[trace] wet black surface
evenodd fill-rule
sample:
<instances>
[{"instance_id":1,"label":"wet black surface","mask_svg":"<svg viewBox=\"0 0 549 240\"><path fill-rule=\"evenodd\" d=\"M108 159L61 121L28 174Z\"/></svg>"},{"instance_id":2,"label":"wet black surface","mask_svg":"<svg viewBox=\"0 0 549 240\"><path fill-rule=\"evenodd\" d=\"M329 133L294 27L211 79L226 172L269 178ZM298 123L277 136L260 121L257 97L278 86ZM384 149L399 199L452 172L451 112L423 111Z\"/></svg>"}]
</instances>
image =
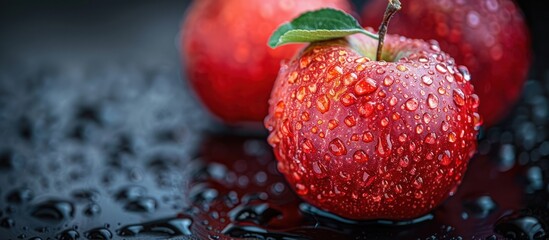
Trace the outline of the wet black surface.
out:
<instances>
[{"instance_id":1,"label":"wet black surface","mask_svg":"<svg viewBox=\"0 0 549 240\"><path fill-rule=\"evenodd\" d=\"M277 171L274 159L263 132L251 134L222 128L204 112L181 77L177 45L179 24L187 2L170 1L154 2L62 2L43 3L37 2L10 2L0 7L0 123L0 239L154 239L170 237L188 239L217 239L242 237L269 239L549 239L549 71L537 61L519 104L513 107L513 113L499 125L482 132L478 155L472 160L462 185L454 195L431 213L414 221L400 222L381 221L359 222L339 218L300 201ZM537 59L549 59L535 49ZM532 6L532 2L522 1L523 6Z\"/></svg>"}]
</instances>

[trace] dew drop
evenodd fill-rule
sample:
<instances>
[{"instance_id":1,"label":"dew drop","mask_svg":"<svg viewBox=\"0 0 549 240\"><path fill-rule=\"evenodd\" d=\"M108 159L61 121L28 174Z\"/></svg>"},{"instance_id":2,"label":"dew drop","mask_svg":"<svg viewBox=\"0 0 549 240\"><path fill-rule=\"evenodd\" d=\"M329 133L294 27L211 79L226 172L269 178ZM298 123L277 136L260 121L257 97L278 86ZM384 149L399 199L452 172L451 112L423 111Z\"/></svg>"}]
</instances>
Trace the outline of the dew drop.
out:
<instances>
[{"instance_id":1,"label":"dew drop","mask_svg":"<svg viewBox=\"0 0 549 240\"><path fill-rule=\"evenodd\" d=\"M423 118L424 122L427 124L431 122L432 118L432 116L428 113L424 113Z\"/></svg>"},{"instance_id":2,"label":"dew drop","mask_svg":"<svg viewBox=\"0 0 549 240\"><path fill-rule=\"evenodd\" d=\"M316 104L317 109L322 113L326 113L330 108L330 102L329 98L325 95L322 95L317 99Z\"/></svg>"},{"instance_id":3,"label":"dew drop","mask_svg":"<svg viewBox=\"0 0 549 240\"><path fill-rule=\"evenodd\" d=\"M455 104L461 107L465 105L465 97L463 92L459 89L454 89L453 94L453 99Z\"/></svg>"},{"instance_id":4,"label":"dew drop","mask_svg":"<svg viewBox=\"0 0 549 240\"><path fill-rule=\"evenodd\" d=\"M340 99L341 103L346 107L348 107L356 103L357 98L356 97L353 93L346 93L342 95Z\"/></svg>"},{"instance_id":5,"label":"dew drop","mask_svg":"<svg viewBox=\"0 0 549 240\"><path fill-rule=\"evenodd\" d=\"M387 134L384 140L381 136L380 138L379 136L378 141L376 148L377 152L380 156L386 156L390 154L392 147L391 139L389 134Z\"/></svg>"},{"instance_id":6,"label":"dew drop","mask_svg":"<svg viewBox=\"0 0 549 240\"><path fill-rule=\"evenodd\" d=\"M398 64L396 68L400 71L403 72L404 72L408 70L409 69L405 66L400 64L399 65Z\"/></svg>"},{"instance_id":7,"label":"dew drop","mask_svg":"<svg viewBox=\"0 0 549 240\"><path fill-rule=\"evenodd\" d=\"M310 153L314 151L315 149L313 144L311 140L309 139L304 139L302 146L304 152L306 153Z\"/></svg>"},{"instance_id":8,"label":"dew drop","mask_svg":"<svg viewBox=\"0 0 549 240\"><path fill-rule=\"evenodd\" d=\"M373 134L371 132L368 132L364 133L362 137L362 141L368 143L373 141Z\"/></svg>"},{"instance_id":9,"label":"dew drop","mask_svg":"<svg viewBox=\"0 0 549 240\"><path fill-rule=\"evenodd\" d=\"M304 99L307 94L307 88L303 86L301 86L297 91L296 98L301 102L303 102Z\"/></svg>"},{"instance_id":10,"label":"dew drop","mask_svg":"<svg viewBox=\"0 0 549 240\"><path fill-rule=\"evenodd\" d=\"M295 185L296 189L296 192L300 195L306 195L308 193L308 189L302 184L299 183Z\"/></svg>"},{"instance_id":11,"label":"dew drop","mask_svg":"<svg viewBox=\"0 0 549 240\"><path fill-rule=\"evenodd\" d=\"M349 127L352 127L356 125L356 121L354 117L355 116L348 115L350 116L348 116L344 119L344 123Z\"/></svg>"},{"instance_id":12,"label":"dew drop","mask_svg":"<svg viewBox=\"0 0 549 240\"><path fill-rule=\"evenodd\" d=\"M442 95L443 95L447 92L446 91L443 87L439 87L438 89L438 93Z\"/></svg>"},{"instance_id":13,"label":"dew drop","mask_svg":"<svg viewBox=\"0 0 549 240\"><path fill-rule=\"evenodd\" d=\"M292 84L295 83L298 76L298 73L295 71L293 71L288 77L288 83Z\"/></svg>"},{"instance_id":14,"label":"dew drop","mask_svg":"<svg viewBox=\"0 0 549 240\"><path fill-rule=\"evenodd\" d=\"M421 78L423 83L429 86L430 85L433 83L433 79L429 76L427 75L423 75Z\"/></svg>"},{"instance_id":15,"label":"dew drop","mask_svg":"<svg viewBox=\"0 0 549 240\"><path fill-rule=\"evenodd\" d=\"M362 163L367 162L369 159L368 155L362 150L357 150L353 155L353 159L357 162Z\"/></svg>"},{"instance_id":16,"label":"dew drop","mask_svg":"<svg viewBox=\"0 0 549 240\"><path fill-rule=\"evenodd\" d=\"M370 102L366 102L362 104L361 104L358 110L360 116L364 118L368 117L373 114L374 110L374 104Z\"/></svg>"},{"instance_id":17,"label":"dew drop","mask_svg":"<svg viewBox=\"0 0 549 240\"><path fill-rule=\"evenodd\" d=\"M332 120L329 120L328 124L328 128L331 130L335 129L339 124L339 121L335 119L330 119Z\"/></svg>"},{"instance_id":18,"label":"dew drop","mask_svg":"<svg viewBox=\"0 0 549 240\"><path fill-rule=\"evenodd\" d=\"M423 125L419 124L417 125L416 126L416 132L417 134L421 134L422 133L424 129Z\"/></svg>"},{"instance_id":19,"label":"dew drop","mask_svg":"<svg viewBox=\"0 0 549 240\"><path fill-rule=\"evenodd\" d=\"M394 80L395 79L391 76L389 75L385 77L383 82L385 86L391 86L393 84Z\"/></svg>"},{"instance_id":20,"label":"dew drop","mask_svg":"<svg viewBox=\"0 0 549 240\"><path fill-rule=\"evenodd\" d=\"M444 130L444 132L448 130L449 129L449 125L447 121L442 121L441 128L443 132Z\"/></svg>"},{"instance_id":21,"label":"dew drop","mask_svg":"<svg viewBox=\"0 0 549 240\"><path fill-rule=\"evenodd\" d=\"M356 74L355 73L352 73L345 75L343 79L343 84L346 86L348 86L355 82L358 78Z\"/></svg>"},{"instance_id":22,"label":"dew drop","mask_svg":"<svg viewBox=\"0 0 549 240\"><path fill-rule=\"evenodd\" d=\"M456 142L457 138L456 134L453 132L452 132L448 134L448 140L451 144L452 143Z\"/></svg>"},{"instance_id":23,"label":"dew drop","mask_svg":"<svg viewBox=\"0 0 549 240\"><path fill-rule=\"evenodd\" d=\"M437 107L438 105L438 97L436 97L436 96L432 94L428 94L427 100L427 104L429 108L433 109Z\"/></svg>"},{"instance_id":24,"label":"dew drop","mask_svg":"<svg viewBox=\"0 0 549 240\"><path fill-rule=\"evenodd\" d=\"M386 117L382 119L380 123L381 123L381 126L386 127L389 123L389 119Z\"/></svg>"},{"instance_id":25,"label":"dew drop","mask_svg":"<svg viewBox=\"0 0 549 240\"><path fill-rule=\"evenodd\" d=\"M377 89L377 86L376 81L370 78L365 78L367 79L362 79L360 80L355 84L354 91L358 96L360 96L372 93Z\"/></svg>"},{"instance_id":26,"label":"dew drop","mask_svg":"<svg viewBox=\"0 0 549 240\"><path fill-rule=\"evenodd\" d=\"M445 150L443 153L439 154L438 159L442 165L446 166L450 164L451 162L451 157L450 159L451 154L449 150Z\"/></svg>"},{"instance_id":27,"label":"dew drop","mask_svg":"<svg viewBox=\"0 0 549 240\"><path fill-rule=\"evenodd\" d=\"M430 144L435 144L436 142L436 134L434 133L430 133L428 134L427 134L424 140L425 143Z\"/></svg>"},{"instance_id":28,"label":"dew drop","mask_svg":"<svg viewBox=\"0 0 549 240\"><path fill-rule=\"evenodd\" d=\"M390 106L394 106L398 103L398 99L394 96L392 96L389 100L389 102Z\"/></svg>"},{"instance_id":29,"label":"dew drop","mask_svg":"<svg viewBox=\"0 0 549 240\"><path fill-rule=\"evenodd\" d=\"M345 155L347 154L347 150L344 144L339 138L335 138L330 142L329 147L330 152L336 156L340 156Z\"/></svg>"},{"instance_id":30,"label":"dew drop","mask_svg":"<svg viewBox=\"0 0 549 240\"><path fill-rule=\"evenodd\" d=\"M438 63L435 67L435 69L439 72L445 74L443 73L447 73L447 69L446 66L440 63Z\"/></svg>"},{"instance_id":31,"label":"dew drop","mask_svg":"<svg viewBox=\"0 0 549 240\"><path fill-rule=\"evenodd\" d=\"M401 134L400 134L398 138L400 142L404 142L406 141L408 137L407 134L403 133Z\"/></svg>"},{"instance_id":32,"label":"dew drop","mask_svg":"<svg viewBox=\"0 0 549 240\"><path fill-rule=\"evenodd\" d=\"M405 106L406 110L411 111L415 111L418 107L419 106L418 102L415 98L411 98L409 99L405 102Z\"/></svg>"}]
</instances>

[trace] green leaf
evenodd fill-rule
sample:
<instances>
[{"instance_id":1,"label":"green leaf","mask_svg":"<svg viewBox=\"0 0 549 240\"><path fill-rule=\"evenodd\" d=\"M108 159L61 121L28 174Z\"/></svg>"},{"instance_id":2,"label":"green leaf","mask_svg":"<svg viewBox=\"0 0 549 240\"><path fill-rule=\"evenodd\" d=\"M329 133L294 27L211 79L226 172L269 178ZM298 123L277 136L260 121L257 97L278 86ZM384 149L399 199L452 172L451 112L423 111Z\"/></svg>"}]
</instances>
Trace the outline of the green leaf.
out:
<instances>
[{"instance_id":1,"label":"green leaf","mask_svg":"<svg viewBox=\"0 0 549 240\"><path fill-rule=\"evenodd\" d=\"M272 48L291 43L298 43L320 41L345 37L346 36L357 33L362 33L375 39L378 39L378 35L365 30L361 27L357 20L350 15L342 11L328 8L317 10L304 13L291 21L280 26L270 37L268 45Z\"/></svg>"}]
</instances>

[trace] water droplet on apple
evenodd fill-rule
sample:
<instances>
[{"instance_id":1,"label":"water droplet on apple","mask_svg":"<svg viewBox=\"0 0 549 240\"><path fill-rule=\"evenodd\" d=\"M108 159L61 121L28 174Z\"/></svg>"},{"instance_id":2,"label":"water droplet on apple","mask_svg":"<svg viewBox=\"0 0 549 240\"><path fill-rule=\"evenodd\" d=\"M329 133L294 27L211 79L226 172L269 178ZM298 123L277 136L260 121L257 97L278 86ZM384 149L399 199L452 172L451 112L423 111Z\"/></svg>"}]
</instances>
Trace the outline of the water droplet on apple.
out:
<instances>
[{"instance_id":1,"label":"water droplet on apple","mask_svg":"<svg viewBox=\"0 0 549 240\"><path fill-rule=\"evenodd\" d=\"M441 63L438 63L435 67L435 69L439 72L444 74L447 73L447 69L446 66Z\"/></svg>"},{"instance_id":2,"label":"water droplet on apple","mask_svg":"<svg viewBox=\"0 0 549 240\"><path fill-rule=\"evenodd\" d=\"M356 118L355 120L354 116L350 115L348 116L344 119L344 123L349 127L352 127L356 125Z\"/></svg>"},{"instance_id":3,"label":"water droplet on apple","mask_svg":"<svg viewBox=\"0 0 549 240\"><path fill-rule=\"evenodd\" d=\"M345 155L347 154L347 150L344 144L339 138L335 138L330 142L329 147L330 152L336 156L340 156Z\"/></svg>"},{"instance_id":4,"label":"water droplet on apple","mask_svg":"<svg viewBox=\"0 0 549 240\"><path fill-rule=\"evenodd\" d=\"M317 109L322 113L326 113L329 110L330 106L330 102L329 98L325 95L322 95L317 99L316 104Z\"/></svg>"},{"instance_id":5,"label":"water droplet on apple","mask_svg":"<svg viewBox=\"0 0 549 240\"><path fill-rule=\"evenodd\" d=\"M365 118L371 116L374 111L374 103L370 102L366 102L362 104L361 104L358 110L360 116Z\"/></svg>"},{"instance_id":6,"label":"water droplet on apple","mask_svg":"<svg viewBox=\"0 0 549 240\"><path fill-rule=\"evenodd\" d=\"M305 138L302 144L303 151L306 153L310 153L314 151L315 149L313 144L311 140L306 138Z\"/></svg>"},{"instance_id":7,"label":"water droplet on apple","mask_svg":"<svg viewBox=\"0 0 549 240\"><path fill-rule=\"evenodd\" d=\"M459 89L454 89L453 94L453 99L455 104L461 107L465 105L465 97L463 92Z\"/></svg>"},{"instance_id":8,"label":"water droplet on apple","mask_svg":"<svg viewBox=\"0 0 549 240\"><path fill-rule=\"evenodd\" d=\"M446 166L450 164L451 162L451 154L449 150L445 150L443 153L439 154L438 159L442 165Z\"/></svg>"},{"instance_id":9,"label":"water droplet on apple","mask_svg":"<svg viewBox=\"0 0 549 240\"><path fill-rule=\"evenodd\" d=\"M427 134L424 140L425 143L430 144L431 144L431 145L436 143L436 134L434 133L431 133Z\"/></svg>"},{"instance_id":10,"label":"water droplet on apple","mask_svg":"<svg viewBox=\"0 0 549 240\"><path fill-rule=\"evenodd\" d=\"M370 132L365 132L362 137L362 141L368 143L373 141L373 134Z\"/></svg>"},{"instance_id":11,"label":"water droplet on apple","mask_svg":"<svg viewBox=\"0 0 549 240\"><path fill-rule=\"evenodd\" d=\"M308 189L302 184L298 183L294 186L296 187L296 192L300 195L306 195L308 193Z\"/></svg>"},{"instance_id":12,"label":"water droplet on apple","mask_svg":"<svg viewBox=\"0 0 549 240\"><path fill-rule=\"evenodd\" d=\"M381 156L386 156L390 154L392 147L391 139L389 134L388 133L385 137L385 138L380 137L378 138L378 142L376 147L377 153Z\"/></svg>"},{"instance_id":13,"label":"water droplet on apple","mask_svg":"<svg viewBox=\"0 0 549 240\"><path fill-rule=\"evenodd\" d=\"M339 124L339 121L335 119L330 119L332 120L329 120L328 124L328 128L331 130L335 129Z\"/></svg>"},{"instance_id":14,"label":"water droplet on apple","mask_svg":"<svg viewBox=\"0 0 549 240\"><path fill-rule=\"evenodd\" d=\"M298 75L299 74L295 71L293 71L293 73L292 71L288 77L288 83L292 84L296 82Z\"/></svg>"},{"instance_id":15,"label":"water droplet on apple","mask_svg":"<svg viewBox=\"0 0 549 240\"><path fill-rule=\"evenodd\" d=\"M342 95L340 100L342 104L346 107L348 107L356 103L357 98L356 97L353 93L346 93Z\"/></svg>"},{"instance_id":16,"label":"water droplet on apple","mask_svg":"<svg viewBox=\"0 0 549 240\"><path fill-rule=\"evenodd\" d=\"M415 98L412 98L408 99L405 103L405 108L409 111L415 111L418 107L419 106L418 102Z\"/></svg>"},{"instance_id":17,"label":"water droplet on apple","mask_svg":"<svg viewBox=\"0 0 549 240\"><path fill-rule=\"evenodd\" d=\"M391 76L389 75L385 77L383 82L385 86L391 86L393 84L394 80L395 79Z\"/></svg>"},{"instance_id":18,"label":"water droplet on apple","mask_svg":"<svg viewBox=\"0 0 549 240\"><path fill-rule=\"evenodd\" d=\"M370 78L365 78L367 79L362 79L358 81L355 85L354 90L356 95L360 96L373 93L377 88L377 84L376 84L375 80L374 80Z\"/></svg>"},{"instance_id":19,"label":"water droplet on apple","mask_svg":"<svg viewBox=\"0 0 549 240\"><path fill-rule=\"evenodd\" d=\"M432 94L428 94L427 100L427 104L429 108L433 109L437 107L438 105L438 97L436 97L436 96Z\"/></svg>"},{"instance_id":20,"label":"water droplet on apple","mask_svg":"<svg viewBox=\"0 0 549 240\"><path fill-rule=\"evenodd\" d=\"M386 127L389 123L389 119L386 117L382 119L380 123L381 123L381 126Z\"/></svg>"},{"instance_id":21,"label":"water droplet on apple","mask_svg":"<svg viewBox=\"0 0 549 240\"><path fill-rule=\"evenodd\" d=\"M416 132L417 134L421 134L422 133L424 129L423 125L419 124L416 126Z\"/></svg>"},{"instance_id":22,"label":"water droplet on apple","mask_svg":"<svg viewBox=\"0 0 549 240\"><path fill-rule=\"evenodd\" d=\"M369 160L369 156L362 150L357 150L353 155L353 159L357 162L362 163L367 162Z\"/></svg>"},{"instance_id":23,"label":"water droplet on apple","mask_svg":"<svg viewBox=\"0 0 549 240\"><path fill-rule=\"evenodd\" d=\"M303 102L304 99L307 94L307 88L303 86L301 86L297 91L296 96L297 100L301 102Z\"/></svg>"},{"instance_id":24,"label":"water droplet on apple","mask_svg":"<svg viewBox=\"0 0 549 240\"><path fill-rule=\"evenodd\" d=\"M389 100L389 102L390 106L394 106L398 103L398 99L394 96L392 96Z\"/></svg>"},{"instance_id":25,"label":"water droplet on apple","mask_svg":"<svg viewBox=\"0 0 549 240\"><path fill-rule=\"evenodd\" d=\"M450 132L448 135L448 140L451 144L452 143L456 142L457 138L456 134L454 132Z\"/></svg>"},{"instance_id":26,"label":"water droplet on apple","mask_svg":"<svg viewBox=\"0 0 549 240\"><path fill-rule=\"evenodd\" d=\"M433 83L433 79L429 76L427 75L423 75L421 78L423 83L427 85L431 85Z\"/></svg>"}]
</instances>

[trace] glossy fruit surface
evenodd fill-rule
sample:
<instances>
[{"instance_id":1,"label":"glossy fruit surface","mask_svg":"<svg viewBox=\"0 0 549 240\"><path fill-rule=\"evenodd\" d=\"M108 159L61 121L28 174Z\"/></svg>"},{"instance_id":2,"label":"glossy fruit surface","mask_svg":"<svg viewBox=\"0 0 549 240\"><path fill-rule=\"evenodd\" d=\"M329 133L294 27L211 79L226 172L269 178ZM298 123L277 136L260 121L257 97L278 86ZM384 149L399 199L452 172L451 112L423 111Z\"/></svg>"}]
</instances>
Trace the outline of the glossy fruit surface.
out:
<instances>
[{"instance_id":1,"label":"glossy fruit surface","mask_svg":"<svg viewBox=\"0 0 549 240\"><path fill-rule=\"evenodd\" d=\"M303 1L291 0L280 1L276 0L225 0L221 1L211 0L195 1L187 11L182 30L182 53L187 74L191 85L200 99L211 112L226 123L253 122L261 122L267 114L268 106L267 102L281 62L286 59L290 59L300 46L287 46L274 50L269 48L266 43L269 36L277 26L305 11L326 7L331 7L350 11L350 4L345 0L307 0Z\"/></svg>"},{"instance_id":2,"label":"glossy fruit surface","mask_svg":"<svg viewBox=\"0 0 549 240\"><path fill-rule=\"evenodd\" d=\"M508 113L518 98L529 69L531 54L529 33L520 11L511 0L503 0L410 0L403 2L403 9L396 14L391 23L389 32L413 38L428 39L434 39L439 42L441 49L455 58L456 63L467 66L471 73L476 92L482 100L478 110L483 119L485 126L493 125ZM382 18L387 0L373 0L363 7L363 25L377 27Z\"/></svg>"},{"instance_id":3,"label":"glossy fruit surface","mask_svg":"<svg viewBox=\"0 0 549 240\"><path fill-rule=\"evenodd\" d=\"M270 132L269 141L279 162L277 166L299 195L311 204L344 217L354 219L406 219L421 216L439 204L458 186L470 158L476 150L476 139L479 116L476 111L479 101L466 77L459 70L466 72L465 68L455 66L453 59L441 51L438 45L391 35L386 38L383 59L387 61L370 61L368 57L374 55L377 41L362 35L353 35L343 39L313 43L298 56L282 67L270 100L270 113L265 122Z\"/></svg>"}]
</instances>

